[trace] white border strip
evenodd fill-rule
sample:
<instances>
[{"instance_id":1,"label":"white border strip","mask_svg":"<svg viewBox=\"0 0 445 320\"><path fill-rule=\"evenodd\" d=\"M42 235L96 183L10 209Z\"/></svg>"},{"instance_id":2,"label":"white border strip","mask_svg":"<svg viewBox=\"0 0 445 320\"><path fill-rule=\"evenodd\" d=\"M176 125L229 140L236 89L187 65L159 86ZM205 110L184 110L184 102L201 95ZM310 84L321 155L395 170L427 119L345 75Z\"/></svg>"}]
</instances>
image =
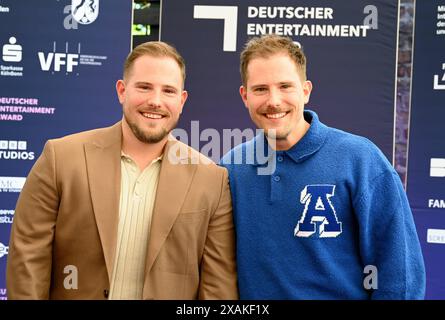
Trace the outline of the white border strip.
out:
<instances>
[{"instance_id":1,"label":"white border strip","mask_svg":"<svg viewBox=\"0 0 445 320\"><path fill-rule=\"evenodd\" d=\"M163 0L160 0L160 4L159 19L159 29L158 40L161 41L161 36L162 32L161 34L162 26L162 14L163 4Z\"/></svg>"},{"instance_id":2,"label":"white border strip","mask_svg":"<svg viewBox=\"0 0 445 320\"><path fill-rule=\"evenodd\" d=\"M404 187L405 185L405 190L407 193L408 183L408 179L409 157L410 136L411 128L411 119L412 97L413 80L414 68L414 62L415 40L415 36L416 6L416 0L414 0L413 7L413 24L412 41L411 64L411 74L410 85L409 102L408 115L407 142L406 165L406 171Z\"/></svg>"},{"instance_id":3,"label":"white border strip","mask_svg":"<svg viewBox=\"0 0 445 320\"><path fill-rule=\"evenodd\" d=\"M395 69L395 77L394 100L393 123L393 141L392 164L395 169L396 162L395 164L396 148L397 116L397 104L398 82L398 63L399 53L400 23L400 0L398 0L397 9L397 15L396 46Z\"/></svg>"},{"instance_id":4,"label":"white border strip","mask_svg":"<svg viewBox=\"0 0 445 320\"><path fill-rule=\"evenodd\" d=\"M131 3L131 15L130 32L130 53L133 49L133 36L132 31L134 20L134 0L132 0Z\"/></svg>"}]
</instances>

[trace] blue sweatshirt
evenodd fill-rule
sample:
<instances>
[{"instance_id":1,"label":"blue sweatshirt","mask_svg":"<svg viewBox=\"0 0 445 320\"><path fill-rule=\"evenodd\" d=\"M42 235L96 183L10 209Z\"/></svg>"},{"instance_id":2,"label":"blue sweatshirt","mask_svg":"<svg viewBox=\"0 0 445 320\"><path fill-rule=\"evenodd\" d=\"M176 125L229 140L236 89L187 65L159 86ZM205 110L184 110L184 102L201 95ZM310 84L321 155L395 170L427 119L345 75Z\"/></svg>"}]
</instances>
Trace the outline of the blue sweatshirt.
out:
<instances>
[{"instance_id":1,"label":"blue sweatshirt","mask_svg":"<svg viewBox=\"0 0 445 320\"><path fill-rule=\"evenodd\" d=\"M320 122L316 113L306 110L303 116L311 125L304 137L288 151L269 152L269 156L262 160L262 154L270 150L264 135L258 135L253 139L234 148L222 158L221 164L228 169L232 196L237 244L237 259L240 299L423 299L425 291L425 269L420 246L410 207L399 177L387 159L375 145L367 139L328 127ZM260 173L266 167L276 169L268 174Z\"/></svg>"}]
</instances>

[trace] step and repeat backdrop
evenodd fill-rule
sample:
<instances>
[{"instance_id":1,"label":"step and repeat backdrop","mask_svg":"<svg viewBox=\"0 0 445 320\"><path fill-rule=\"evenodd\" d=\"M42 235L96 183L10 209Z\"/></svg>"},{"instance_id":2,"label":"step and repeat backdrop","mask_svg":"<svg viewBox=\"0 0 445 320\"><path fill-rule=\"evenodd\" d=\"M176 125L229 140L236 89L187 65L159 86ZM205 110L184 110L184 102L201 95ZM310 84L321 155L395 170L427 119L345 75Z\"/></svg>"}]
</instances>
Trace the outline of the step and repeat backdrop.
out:
<instances>
[{"instance_id":1,"label":"step and repeat backdrop","mask_svg":"<svg viewBox=\"0 0 445 320\"><path fill-rule=\"evenodd\" d=\"M415 23L414 38L410 121L407 182L407 191L421 242L427 271L427 288L426 299L445 299L445 276L443 270L445 259L445 134L444 128L445 110L445 0L428 1L417 1L415 8Z\"/></svg>"},{"instance_id":2,"label":"step and repeat backdrop","mask_svg":"<svg viewBox=\"0 0 445 320\"><path fill-rule=\"evenodd\" d=\"M192 134L197 125L190 122L199 119L199 126L219 129L254 127L238 93L240 84L239 55L248 38L267 33L273 33L288 36L301 45L308 58L307 74L314 86L308 107L319 114L320 120L330 125L368 137L381 148L391 162L393 157L397 40L398 24L398 1L392 0L365 1L361 0L334 1L318 0L281 1L253 0L215 0L199 1L163 0L161 7L161 22L160 35L161 39L175 44L185 58L188 67L186 84L190 95L180 124Z\"/></svg>"},{"instance_id":3,"label":"step and repeat backdrop","mask_svg":"<svg viewBox=\"0 0 445 320\"><path fill-rule=\"evenodd\" d=\"M16 201L30 169L39 156L46 140L93 128L107 126L121 118L121 108L115 93L115 82L121 78L123 62L131 48L131 25L132 5L131 1L110 1L50 0L35 2L30 1L0 0L0 264L0 300L6 297L5 273L11 224L13 220Z\"/></svg>"},{"instance_id":4,"label":"step and repeat backdrop","mask_svg":"<svg viewBox=\"0 0 445 320\"><path fill-rule=\"evenodd\" d=\"M189 134L180 138L200 151L214 136L212 132L221 132L225 129L255 129L238 93L240 84L239 55L246 41L251 37L267 33L275 33L291 37L302 46L308 58L308 77L315 85L307 108L317 111L322 121L329 125L367 137L379 146L392 163L394 158L394 144L399 0L341 0L262 1L210 0L205 1L161 0L159 38L175 45L186 60L187 68L186 88L190 94L178 126ZM121 78L123 62L131 47L132 1L68 0L50 0L37 4L24 1L0 0L0 290L0 299L6 299L5 272L10 231L16 201L30 169L40 154L46 140L84 130L110 125L121 118L121 109L114 90L116 80ZM439 127L444 112L445 62L444 55L445 25L443 1L421 1L416 8L416 40L414 62L408 181L408 189L425 255L428 274L428 298L445 298L445 277L439 272L444 248L438 243L445 242L444 202L445 150ZM220 149L209 154L215 161L233 146L220 144ZM204 129L214 130L202 135Z\"/></svg>"}]
</instances>

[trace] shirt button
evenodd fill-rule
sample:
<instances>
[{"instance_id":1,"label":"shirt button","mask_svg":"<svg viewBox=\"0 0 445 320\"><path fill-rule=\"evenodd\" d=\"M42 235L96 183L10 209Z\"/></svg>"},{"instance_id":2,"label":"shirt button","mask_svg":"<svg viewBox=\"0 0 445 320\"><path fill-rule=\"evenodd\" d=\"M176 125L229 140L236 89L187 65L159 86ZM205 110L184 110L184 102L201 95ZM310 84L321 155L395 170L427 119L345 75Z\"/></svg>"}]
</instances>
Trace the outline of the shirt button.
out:
<instances>
[{"instance_id":1,"label":"shirt button","mask_svg":"<svg viewBox=\"0 0 445 320\"><path fill-rule=\"evenodd\" d=\"M280 176L274 176L274 181L279 182L280 180Z\"/></svg>"},{"instance_id":2,"label":"shirt button","mask_svg":"<svg viewBox=\"0 0 445 320\"><path fill-rule=\"evenodd\" d=\"M283 157L282 156L278 156L277 159L280 163L281 162L283 161Z\"/></svg>"}]
</instances>

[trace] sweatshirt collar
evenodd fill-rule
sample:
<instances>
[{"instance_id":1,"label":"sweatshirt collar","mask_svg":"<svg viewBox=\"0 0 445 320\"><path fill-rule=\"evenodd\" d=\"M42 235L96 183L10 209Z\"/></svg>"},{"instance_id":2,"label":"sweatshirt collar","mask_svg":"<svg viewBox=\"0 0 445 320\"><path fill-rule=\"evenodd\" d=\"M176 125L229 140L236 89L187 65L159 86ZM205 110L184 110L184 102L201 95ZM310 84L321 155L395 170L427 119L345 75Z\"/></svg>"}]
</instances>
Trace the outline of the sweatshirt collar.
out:
<instances>
[{"instance_id":1,"label":"sweatshirt collar","mask_svg":"<svg viewBox=\"0 0 445 320\"><path fill-rule=\"evenodd\" d=\"M297 163L305 160L313 154L317 152L321 147L324 143L326 139L328 129L326 125L322 124L319 120L318 115L314 111L308 110L304 110L304 118L310 125L309 129L300 141L299 141L293 146L289 149L283 152L286 154Z\"/></svg>"}]
</instances>

